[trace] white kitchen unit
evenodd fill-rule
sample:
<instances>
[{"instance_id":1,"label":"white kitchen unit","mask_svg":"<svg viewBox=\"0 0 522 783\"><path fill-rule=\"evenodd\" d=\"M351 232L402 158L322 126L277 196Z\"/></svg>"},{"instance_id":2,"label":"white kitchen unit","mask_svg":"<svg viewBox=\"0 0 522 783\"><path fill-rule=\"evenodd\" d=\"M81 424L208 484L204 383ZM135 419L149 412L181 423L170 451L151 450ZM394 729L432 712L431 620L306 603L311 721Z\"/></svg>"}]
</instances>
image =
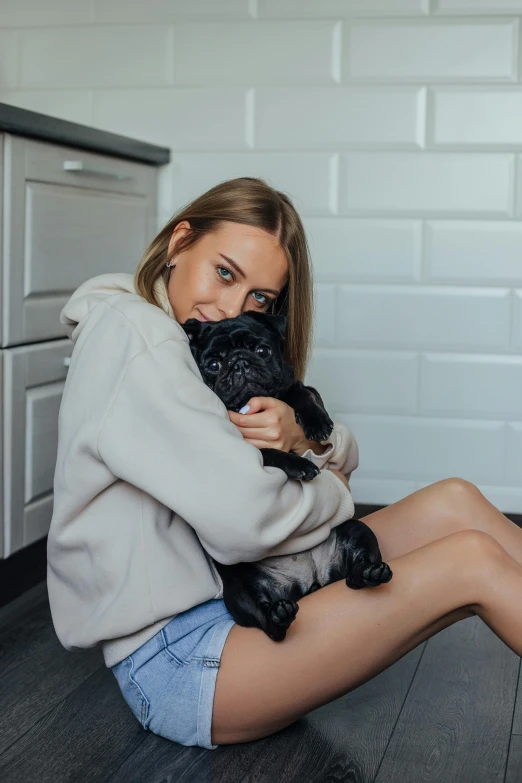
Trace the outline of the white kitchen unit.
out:
<instances>
[{"instance_id":1,"label":"white kitchen unit","mask_svg":"<svg viewBox=\"0 0 522 783\"><path fill-rule=\"evenodd\" d=\"M168 162L170 155L166 149L0 104L0 270L1 313L0 326L0 501L0 557L4 559L47 534L52 514L54 469L56 460L58 411L73 345L59 322L59 314L71 293L86 279L108 272L134 272L144 249L157 232L157 198L159 166ZM47 129L38 139L28 135L39 123ZM16 134L17 119L25 135ZM2 123L2 108L10 121Z\"/></svg>"}]
</instances>

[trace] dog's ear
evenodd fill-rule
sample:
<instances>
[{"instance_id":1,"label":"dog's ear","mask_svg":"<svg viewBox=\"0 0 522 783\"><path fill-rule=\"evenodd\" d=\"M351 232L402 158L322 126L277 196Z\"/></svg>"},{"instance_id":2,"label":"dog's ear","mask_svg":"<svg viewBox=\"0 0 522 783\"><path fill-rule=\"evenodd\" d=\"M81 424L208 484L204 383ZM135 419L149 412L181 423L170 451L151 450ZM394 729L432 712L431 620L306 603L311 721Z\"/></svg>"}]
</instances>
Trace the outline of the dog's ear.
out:
<instances>
[{"instance_id":1,"label":"dog's ear","mask_svg":"<svg viewBox=\"0 0 522 783\"><path fill-rule=\"evenodd\" d=\"M283 315L270 315L271 322L275 325L280 335L281 339L285 339L286 335L287 323L287 317Z\"/></svg>"},{"instance_id":2,"label":"dog's ear","mask_svg":"<svg viewBox=\"0 0 522 783\"><path fill-rule=\"evenodd\" d=\"M182 324L180 324L186 333L189 339L189 341L192 345L196 344L201 333L201 329L204 323L195 318L190 318Z\"/></svg>"},{"instance_id":3,"label":"dog's ear","mask_svg":"<svg viewBox=\"0 0 522 783\"><path fill-rule=\"evenodd\" d=\"M248 310L245 314L259 321L265 325L272 327L279 335L281 340L286 338L287 317L283 315L275 315L263 312Z\"/></svg>"}]
</instances>

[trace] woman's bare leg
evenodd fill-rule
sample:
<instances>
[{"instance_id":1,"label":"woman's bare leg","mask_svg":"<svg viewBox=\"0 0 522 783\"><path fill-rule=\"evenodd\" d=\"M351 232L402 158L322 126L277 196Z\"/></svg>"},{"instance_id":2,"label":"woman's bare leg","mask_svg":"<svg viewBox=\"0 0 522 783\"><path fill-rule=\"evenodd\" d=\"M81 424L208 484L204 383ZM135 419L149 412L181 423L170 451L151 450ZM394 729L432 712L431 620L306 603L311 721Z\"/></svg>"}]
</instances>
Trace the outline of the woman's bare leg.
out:
<instances>
[{"instance_id":1,"label":"woman's bare leg","mask_svg":"<svg viewBox=\"0 0 522 783\"><path fill-rule=\"evenodd\" d=\"M273 642L259 629L233 626L225 644L217 677L212 724L212 742L216 744L241 743L264 737L282 729L312 710L345 694L375 676L435 633L461 619L478 614L511 649L522 656L522 613L520 609L522 590L522 567L489 535L478 531L466 530L448 535L388 562L393 572L391 582L376 587L351 590L342 579L304 597L298 602L300 609L283 642Z\"/></svg>"},{"instance_id":2,"label":"woman's bare leg","mask_svg":"<svg viewBox=\"0 0 522 783\"><path fill-rule=\"evenodd\" d=\"M459 478L449 478L434 483L415 492L392 504L360 519L372 529L378 540L382 558L386 562L452 533L467 529L485 532L497 540L513 559L522 565L522 529L510 520L488 501L474 484Z\"/></svg>"}]
</instances>

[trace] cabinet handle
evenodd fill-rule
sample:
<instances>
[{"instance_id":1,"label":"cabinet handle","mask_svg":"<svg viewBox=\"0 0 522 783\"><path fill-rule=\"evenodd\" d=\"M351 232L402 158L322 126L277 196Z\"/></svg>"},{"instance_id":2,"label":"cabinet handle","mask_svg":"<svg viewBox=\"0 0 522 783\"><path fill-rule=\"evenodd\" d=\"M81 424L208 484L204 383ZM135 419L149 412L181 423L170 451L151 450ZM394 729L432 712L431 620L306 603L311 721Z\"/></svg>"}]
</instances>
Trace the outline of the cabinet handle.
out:
<instances>
[{"instance_id":1,"label":"cabinet handle","mask_svg":"<svg viewBox=\"0 0 522 783\"><path fill-rule=\"evenodd\" d=\"M79 174L84 174L120 180L131 180L135 178L130 175L104 169L100 169L86 164L80 160L63 161L63 169L69 172Z\"/></svg>"},{"instance_id":2,"label":"cabinet handle","mask_svg":"<svg viewBox=\"0 0 522 783\"><path fill-rule=\"evenodd\" d=\"M63 361L64 366L69 367L71 362L71 357L65 357L64 356Z\"/></svg>"}]
</instances>

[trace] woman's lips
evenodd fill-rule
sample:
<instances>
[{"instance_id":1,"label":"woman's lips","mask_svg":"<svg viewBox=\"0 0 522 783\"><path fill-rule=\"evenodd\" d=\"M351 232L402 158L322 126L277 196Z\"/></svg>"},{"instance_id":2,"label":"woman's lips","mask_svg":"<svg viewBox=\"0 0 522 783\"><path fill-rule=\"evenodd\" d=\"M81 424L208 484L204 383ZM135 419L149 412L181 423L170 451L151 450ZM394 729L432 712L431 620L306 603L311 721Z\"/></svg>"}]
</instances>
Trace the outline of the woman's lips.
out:
<instances>
[{"instance_id":1,"label":"woman's lips","mask_svg":"<svg viewBox=\"0 0 522 783\"><path fill-rule=\"evenodd\" d=\"M211 319L206 318L201 311L198 310L198 311L202 317L202 318L204 321L208 321Z\"/></svg>"}]
</instances>

